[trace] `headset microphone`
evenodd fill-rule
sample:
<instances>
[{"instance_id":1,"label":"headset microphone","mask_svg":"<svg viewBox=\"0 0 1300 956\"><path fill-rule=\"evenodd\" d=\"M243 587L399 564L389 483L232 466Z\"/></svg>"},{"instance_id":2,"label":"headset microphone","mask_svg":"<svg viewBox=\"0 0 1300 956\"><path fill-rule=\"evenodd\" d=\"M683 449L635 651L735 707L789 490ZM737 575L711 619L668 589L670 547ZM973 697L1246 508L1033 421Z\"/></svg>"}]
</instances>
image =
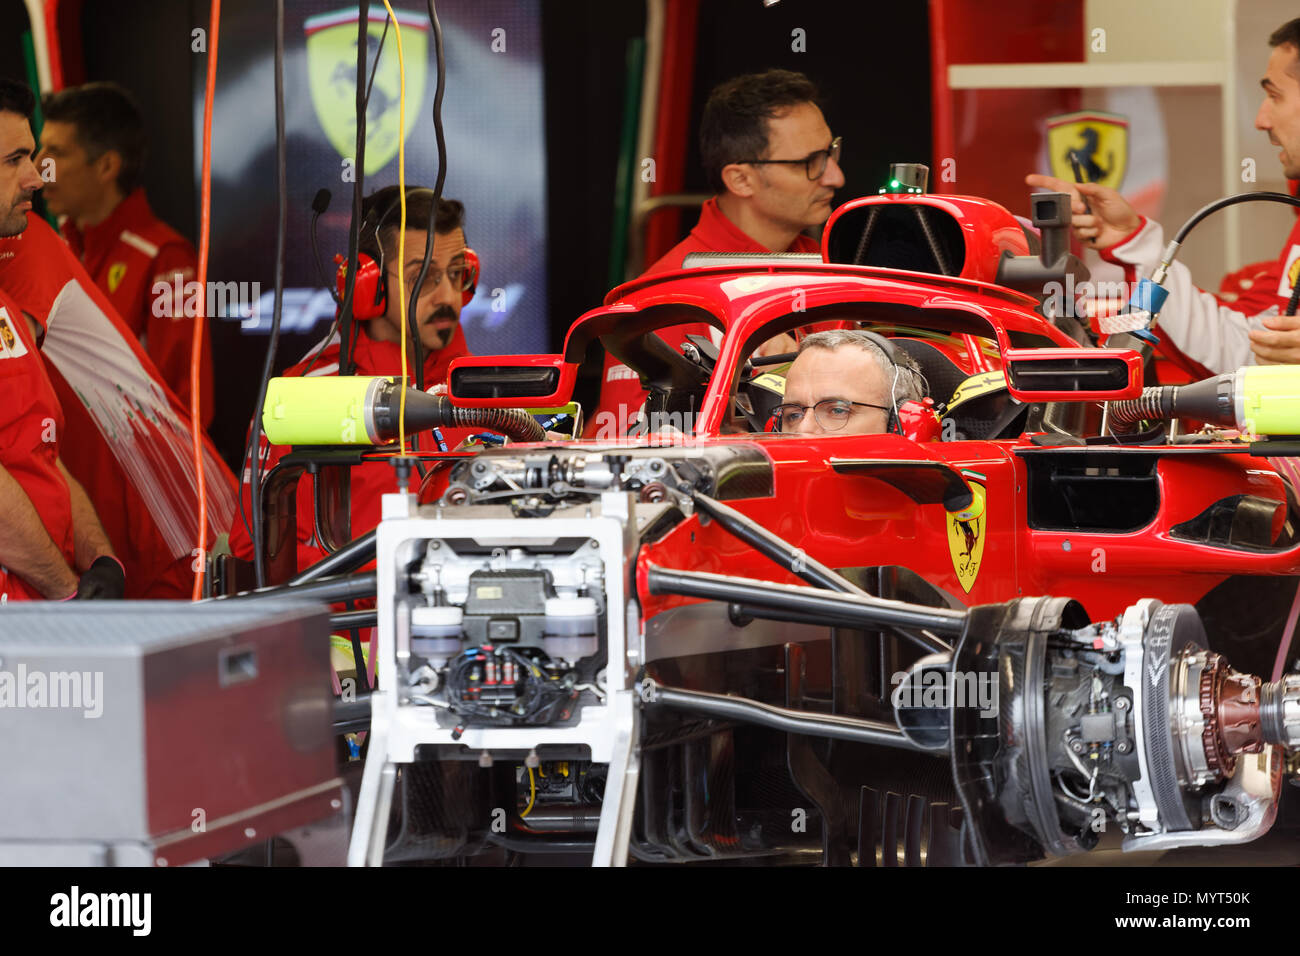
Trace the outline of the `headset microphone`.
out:
<instances>
[{"instance_id":1,"label":"headset microphone","mask_svg":"<svg viewBox=\"0 0 1300 956\"><path fill-rule=\"evenodd\" d=\"M332 197L331 191L323 187L315 195L311 204L313 214L310 225L310 239L314 261L321 283L329 292L337 307L341 305L342 287L336 291L333 283L328 280L327 274L320 258L317 231L318 220L328 208Z\"/></svg>"}]
</instances>

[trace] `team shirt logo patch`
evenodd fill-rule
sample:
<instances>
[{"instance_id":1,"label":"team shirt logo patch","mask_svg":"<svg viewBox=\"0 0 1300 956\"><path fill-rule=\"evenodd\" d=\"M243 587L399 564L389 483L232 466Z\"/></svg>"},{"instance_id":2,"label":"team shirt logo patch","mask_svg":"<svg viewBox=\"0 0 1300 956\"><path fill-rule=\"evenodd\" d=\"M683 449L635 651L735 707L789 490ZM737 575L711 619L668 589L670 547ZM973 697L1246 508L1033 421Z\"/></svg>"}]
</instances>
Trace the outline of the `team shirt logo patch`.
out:
<instances>
[{"instance_id":1,"label":"team shirt logo patch","mask_svg":"<svg viewBox=\"0 0 1300 956\"><path fill-rule=\"evenodd\" d=\"M107 278L108 290L110 294L115 293L124 278L127 267L125 263L119 262L111 265L108 271Z\"/></svg>"},{"instance_id":2,"label":"team shirt logo patch","mask_svg":"<svg viewBox=\"0 0 1300 956\"><path fill-rule=\"evenodd\" d=\"M980 482L985 481L985 475L963 469L962 474L966 479L974 497L970 506L962 511L947 513L947 529L950 554L958 580L966 593L970 592L980 570L986 537L986 489Z\"/></svg>"},{"instance_id":3,"label":"team shirt logo patch","mask_svg":"<svg viewBox=\"0 0 1300 956\"><path fill-rule=\"evenodd\" d=\"M20 357L28 353L24 343L11 324L12 320L4 308L0 308L0 359Z\"/></svg>"},{"instance_id":4,"label":"team shirt logo patch","mask_svg":"<svg viewBox=\"0 0 1300 956\"><path fill-rule=\"evenodd\" d=\"M1292 245L1288 251L1277 292L1279 297L1287 297L1291 295L1297 281L1300 277L1300 245Z\"/></svg>"}]
</instances>

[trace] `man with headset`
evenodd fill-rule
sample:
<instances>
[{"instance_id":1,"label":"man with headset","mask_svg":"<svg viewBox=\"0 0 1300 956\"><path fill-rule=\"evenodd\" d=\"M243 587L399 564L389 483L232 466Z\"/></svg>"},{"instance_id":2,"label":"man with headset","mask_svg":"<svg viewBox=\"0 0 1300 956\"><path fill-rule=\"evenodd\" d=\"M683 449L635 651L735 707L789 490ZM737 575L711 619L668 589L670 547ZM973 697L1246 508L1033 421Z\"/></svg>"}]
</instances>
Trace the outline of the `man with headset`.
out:
<instances>
[{"instance_id":1,"label":"man with headset","mask_svg":"<svg viewBox=\"0 0 1300 956\"><path fill-rule=\"evenodd\" d=\"M415 382L418 356L423 353L423 384L429 391L444 384L452 359L470 354L459 320L462 307L471 300L478 273L478 259L465 240L463 203L440 198L435 214L432 189L407 187L404 288L398 282L399 189L390 185L365 199L359 245L360 253L353 300L353 329L350 362L356 367L340 371L340 340L336 331L298 363L281 373L286 376L356 375L360 376L401 375L401 315L409 300L422 263L429 224L433 221L433 247L429 267L411 321L418 330L418 339L407 331L408 377ZM351 531L354 538L376 527L380 519L380 497L394 489L394 470L384 462L353 467L351 477ZM300 570L326 555L314 538L313 490L311 476L304 476L298 486L298 566ZM229 538L233 554L246 560L253 559L253 543L243 517L237 515ZM261 473L265 476L288 448L269 446L263 436L262 453L269 458ZM444 440L452 447L470 434L469 430L445 429ZM245 516L252 509L247 470L241 488ZM345 266L339 266L340 290L345 278Z\"/></svg>"},{"instance_id":2,"label":"man with headset","mask_svg":"<svg viewBox=\"0 0 1300 956\"><path fill-rule=\"evenodd\" d=\"M897 407L904 401L920 401L925 395L924 379L913 358L876 333L859 330L836 330L811 333L800 342L798 355L786 374L783 403L774 412L776 431L804 436L870 434L897 431Z\"/></svg>"}]
</instances>

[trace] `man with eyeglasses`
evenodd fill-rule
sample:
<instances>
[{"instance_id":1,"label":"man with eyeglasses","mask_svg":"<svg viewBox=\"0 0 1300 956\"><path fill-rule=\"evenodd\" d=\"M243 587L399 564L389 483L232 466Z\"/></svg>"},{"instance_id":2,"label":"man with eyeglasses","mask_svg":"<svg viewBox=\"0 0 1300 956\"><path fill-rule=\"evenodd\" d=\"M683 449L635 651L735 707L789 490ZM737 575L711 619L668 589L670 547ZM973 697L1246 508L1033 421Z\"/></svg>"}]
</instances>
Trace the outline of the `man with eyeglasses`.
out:
<instances>
[{"instance_id":1,"label":"man with eyeglasses","mask_svg":"<svg viewBox=\"0 0 1300 956\"><path fill-rule=\"evenodd\" d=\"M714 196L704 204L698 224L686 238L646 271L646 275L679 268L686 254L696 252L819 252L818 242L803 232L822 225L830 215L834 193L846 182L838 163L842 141L833 135L817 103L819 91L803 74L784 70L771 70L730 79L713 90L705 106L700 131L701 158Z\"/></svg>"},{"instance_id":2,"label":"man with eyeglasses","mask_svg":"<svg viewBox=\"0 0 1300 956\"><path fill-rule=\"evenodd\" d=\"M891 428L891 413L901 402L924 398L923 380L917 365L904 351L896 351L897 366L871 338L859 330L837 330L812 333L801 341L798 355L786 374L783 403L774 412L776 431L804 436L884 433Z\"/></svg>"},{"instance_id":3,"label":"man with eyeglasses","mask_svg":"<svg viewBox=\"0 0 1300 956\"><path fill-rule=\"evenodd\" d=\"M378 225L362 230L360 251L384 265L384 313L367 320L354 322L351 356L357 368L348 374L370 376L401 375L401 313L409 300L422 263L428 227L433 220L433 247L429 267L417 301L414 317L424 351L424 384L430 391L445 384L451 360L470 354L459 320L467 287L473 281L466 269L465 207L458 200L440 199L435 212L431 189L408 187L405 242L404 289L398 284L399 188L391 185L367 197L363 206L364 220ZM379 524L381 495L393 491L393 469L385 463L354 466L351 477L351 532L355 538ZM326 555L314 538L314 505L311 478L305 475L298 485L298 568L303 568ZM340 342L336 331L281 375L287 376L339 375ZM236 514L229 538L234 556L251 561L254 547L243 516ZM268 462L261 472L264 477L288 448L268 445L264 435L262 450ZM452 448L471 433L466 429L444 429L443 441ZM242 489L245 517L252 512L246 461ZM407 333L408 375L414 383L415 343ZM418 475L412 475L413 490L418 490ZM421 446L427 450L431 439L425 438Z\"/></svg>"},{"instance_id":4,"label":"man with eyeglasses","mask_svg":"<svg viewBox=\"0 0 1300 956\"><path fill-rule=\"evenodd\" d=\"M647 275L680 269L686 255L698 252L755 253L774 252L819 253L819 242L804 231L823 225L831 214L834 192L846 182L838 163L842 139L833 135L818 105L818 88L803 74L782 69L732 78L716 87L706 102L700 128L701 158L714 196L703 204L698 223L687 237L645 271ZM636 375L607 355L603 375L599 410L590 420L597 427L603 415L618 415L618 434L626 432L645 399ZM661 330L660 337L678 349L688 333L709 337L709 327L698 323ZM775 354L795 349L794 338L784 334L761 346L756 355Z\"/></svg>"}]
</instances>

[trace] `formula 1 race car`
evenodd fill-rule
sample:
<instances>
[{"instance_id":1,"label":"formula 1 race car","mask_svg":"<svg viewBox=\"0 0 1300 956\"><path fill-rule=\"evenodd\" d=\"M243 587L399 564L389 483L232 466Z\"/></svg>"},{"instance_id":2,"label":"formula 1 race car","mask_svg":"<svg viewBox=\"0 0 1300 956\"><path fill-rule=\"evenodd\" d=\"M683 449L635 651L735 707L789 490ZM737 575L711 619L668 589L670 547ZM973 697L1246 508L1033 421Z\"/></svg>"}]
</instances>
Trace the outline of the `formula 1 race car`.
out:
<instances>
[{"instance_id":1,"label":"formula 1 race car","mask_svg":"<svg viewBox=\"0 0 1300 956\"><path fill-rule=\"evenodd\" d=\"M827 224L821 256L697 257L682 270L626 283L574 324L560 355L467 357L453 363L448 397L406 392L407 428L497 422L521 441L476 452L420 455L430 467L420 494L386 497L380 528L293 581L328 599L357 595L356 577L330 577L377 558L378 673L349 859L353 864L551 855L603 864L727 859L887 866L1023 863L1095 849L1160 850L1256 841L1293 809L1300 708L1293 635L1300 604L1300 512L1269 456L1294 454L1290 370L1247 369L1181 388L1143 388L1144 343L1126 337L1099 348L1049 289L1080 263L1067 253L1068 203L1060 196L1034 196L1036 233L988 200L910 192L846 203ZM803 436L770 430L790 353L765 354L767 343L829 327L872 329L920 366L929 395L896 406L885 434ZM580 364L598 344L618 362L611 377L639 385L635 409L600 405L570 441L543 440L531 412L570 403ZM391 437L400 389L379 379L366 386L358 434ZM268 506L274 541L293 541L293 509Z\"/></svg>"}]
</instances>

